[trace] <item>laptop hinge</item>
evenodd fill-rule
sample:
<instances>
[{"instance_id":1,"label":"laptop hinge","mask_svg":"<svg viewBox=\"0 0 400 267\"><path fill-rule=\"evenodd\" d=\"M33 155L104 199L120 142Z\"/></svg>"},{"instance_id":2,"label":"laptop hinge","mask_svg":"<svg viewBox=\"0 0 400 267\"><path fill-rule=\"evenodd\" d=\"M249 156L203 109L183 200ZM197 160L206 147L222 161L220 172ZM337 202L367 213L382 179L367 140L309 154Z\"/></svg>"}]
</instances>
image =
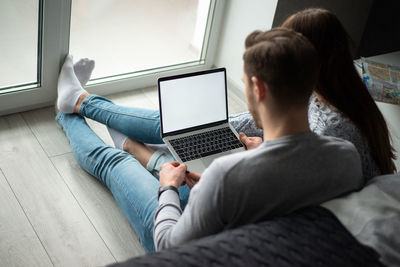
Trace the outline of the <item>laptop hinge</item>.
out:
<instances>
[{"instance_id":1,"label":"laptop hinge","mask_svg":"<svg viewBox=\"0 0 400 267\"><path fill-rule=\"evenodd\" d=\"M227 123L228 123L228 119L212 123L202 125L193 127L171 132L164 134L162 134L162 138L175 135L182 134L189 132L190 132L203 129L212 127L221 125Z\"/></svg>"}]
</instances>

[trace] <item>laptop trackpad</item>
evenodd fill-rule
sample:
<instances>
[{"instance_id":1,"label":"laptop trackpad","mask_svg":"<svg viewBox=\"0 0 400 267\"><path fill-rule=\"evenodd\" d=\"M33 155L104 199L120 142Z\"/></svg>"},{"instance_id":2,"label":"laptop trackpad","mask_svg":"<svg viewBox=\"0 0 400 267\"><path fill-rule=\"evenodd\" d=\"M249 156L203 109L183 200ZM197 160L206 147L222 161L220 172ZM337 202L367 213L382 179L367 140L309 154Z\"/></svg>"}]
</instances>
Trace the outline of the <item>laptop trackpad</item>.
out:
<instances>
[{"instance_id":1,"label":"laptop trackpad","mask_svg":"<svg viewBox=\"0 0 400 267\"><path fill-rule=\"evenodd\" d=\"M203 173L203 172L212 162L215 158L216 157L210 156L208 157L199 159L194 161L188 162L186 163L189 171L191 171L199 173Z\"/></svg>"},{"instance_id":2,"label":"laptop trackpad","mask_svg":"<svg viewBox=\"0 0 400 267\"><path fill-rule=\"evenodd\" d=\"M211 165L212 161L216 158L212 157L205 157L207 158L202 158L201 160L203 164L204 164L206 168Z\"/></svg>"},{"instance_id":3,"label":"laptop trackpad","mask_svg":"<svg viewBox=\"0 0 400 267\"><path fill-rule=\"evenodd\" d=\"M203 173L203 172L206 168L210 166L214 159L217 158L215 155L211 155L213 156L210 156L192 161L188 162L186 162L188 170L191 171L199 173ZM220 155L222 154L217 154Z\"/></svg>"},{"instance_id":4,"label":"laptop trackpad","mask_svg":"<svg viewBox=\"0 0 400 267\"><path fill-rule=\"evenodd\" d=\"M207 166L204 165L202 160L196 160L194 161L186 162L187 166L187 169L194 172L202 174L204 170L205 170Z\"/></svg>"}]
</instances>

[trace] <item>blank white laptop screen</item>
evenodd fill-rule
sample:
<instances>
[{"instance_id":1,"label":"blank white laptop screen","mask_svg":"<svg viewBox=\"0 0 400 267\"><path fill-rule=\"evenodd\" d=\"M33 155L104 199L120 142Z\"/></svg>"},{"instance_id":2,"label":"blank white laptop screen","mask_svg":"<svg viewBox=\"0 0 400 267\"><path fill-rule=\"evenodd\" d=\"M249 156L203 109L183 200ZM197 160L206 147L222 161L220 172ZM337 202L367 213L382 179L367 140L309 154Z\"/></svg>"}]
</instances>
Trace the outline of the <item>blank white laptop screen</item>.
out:
<instances>
[{"instance_id":1,"label":"blank white laptop screen","mask_svg":"<svg viewBox=\"0 0 400 267\"><path fill-rule=\"evenodd\" d=\"M184 129L227 119L225 76L224 70L219 72L209 73L200 75L162 81L159 83L163 131L164 134Z\"/></svg>"}]
</instances>

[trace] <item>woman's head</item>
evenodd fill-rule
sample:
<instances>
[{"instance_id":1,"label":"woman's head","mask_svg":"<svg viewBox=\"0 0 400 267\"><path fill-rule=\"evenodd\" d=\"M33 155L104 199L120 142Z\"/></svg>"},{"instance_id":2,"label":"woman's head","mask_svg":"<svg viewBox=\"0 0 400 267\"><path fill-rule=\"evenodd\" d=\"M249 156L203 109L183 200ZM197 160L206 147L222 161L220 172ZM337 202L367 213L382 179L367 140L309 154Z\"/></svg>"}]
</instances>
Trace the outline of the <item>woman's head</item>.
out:
<instances>
[{"instance_id":1,"label":"woman's head","mask_svg":"<svg viewBox=\"0 0 400 267\"><path fill-rule=\"evenodd\" d=\"M324 63L330 62L336 55L340 55L346 62L353 60L353 49L352 42L350 37L334 13L330 12L329 10L318 8L310 8L296 13L291 16L283 23L283 27L289 28L301 33L309 39L313 43L321 58L325 59Z\"/></svg>"},{"instance_id":2,"label":"woman's head","mask_svg":"<svg viewBox=\"0 0 400 267\"><path fill-rule=\"evenodd\" d=\"M353 63L353 47L351 39L335 14L325 9L317 8L310 8L291 15L281 26L292 29L302 34L309 39L316 49L319 56L320 70L315 91L322 100L338 109L343 115L347 117L355 124L366 139L370 148L372 155L383 174L392 173L396 170L393 159L395 159L394 150L391 145L388 129L385 120L361 79Z\"/></svg>"},{"instance_id":3,"label":"woman's head","mask_svg":"<svg viewBox=\"0 0 400 267\"><path fill-rule=\"evenodd\" d=\"M302 34L309 39L316 49L320 59L321 71L315 91L323 97L331 95L333 96L327 98L332 98L335 96L344 94L343 88L329 88L329 91L325 88L327 83L331 83L331 74L328 73L333 71L335 75L342 67L354 69L353 62L353 47L351 39L335 14L325 9L319 8L310 8L296 13L290 16L281 26L292 29Z\"/></svg>"}]
</instances>

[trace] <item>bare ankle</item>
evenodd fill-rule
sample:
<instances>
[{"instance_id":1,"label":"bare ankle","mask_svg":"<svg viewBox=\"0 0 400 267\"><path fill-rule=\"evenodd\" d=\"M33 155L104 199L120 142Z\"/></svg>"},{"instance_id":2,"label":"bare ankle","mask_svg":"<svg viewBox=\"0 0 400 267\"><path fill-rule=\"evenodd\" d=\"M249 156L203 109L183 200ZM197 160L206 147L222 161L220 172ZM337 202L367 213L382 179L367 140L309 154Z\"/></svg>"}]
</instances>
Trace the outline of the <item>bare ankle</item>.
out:
<instances>
[{"instance_id":1,"label":"bare ankle","mask_svg":"<svg viewBox=\"0 0 400 267\"><path fill-rule=\"evenodd\" d=\"M142 166L146 168L149 161L151 157L155 151L144 144L140 142L134 140L130 138L127 138L123 146L123 150L134 156L140 163Z\"/></svg>"},{"instance_id":2,"label":"bare ankle","mask_svg":"<svg viewBox=\"0 0 400 267\"><path fill-rule=\"evenodd\" d=\"M74 113L78 113L79 109L80 109L81 105L86 97L90 94L89 93L85 91L85 92L80 95L78 100L76 104L74 109Z\"/></svg>"},{"instance_id":3,"label":"bare ankle","mask_svg":"<svg viewBox=\"0 0 400 267\"><path fill-rule=\"evenodd\" d=\"M125 143L123 145L123 151L127 152L131 154L132 154L131 152L133 151L134 141L135 140L133 140L128 137L125 141Z\"/></svg>"}]
</instances>

